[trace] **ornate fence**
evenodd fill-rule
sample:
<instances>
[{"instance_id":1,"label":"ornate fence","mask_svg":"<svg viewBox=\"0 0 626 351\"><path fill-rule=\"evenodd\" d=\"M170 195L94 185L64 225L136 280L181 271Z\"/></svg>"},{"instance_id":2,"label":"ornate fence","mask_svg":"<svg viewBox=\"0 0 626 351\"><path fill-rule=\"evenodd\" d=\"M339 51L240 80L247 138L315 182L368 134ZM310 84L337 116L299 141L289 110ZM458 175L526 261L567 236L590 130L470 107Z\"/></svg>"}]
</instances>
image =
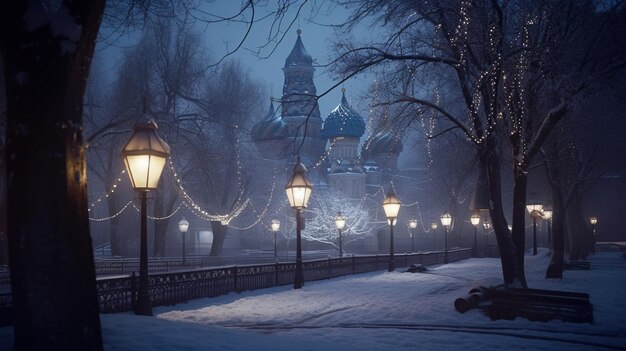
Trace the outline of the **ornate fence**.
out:
<instances>
[{"instance_id":1,"label":"ornate fence","mask_svg":"<svg viewBox=\"0 0 626 351\"><path fill-rule=\"evenodd\" d=\"M239 292L289 284L293 283L295 272L295 262L280 262L266 264L244 265L149 274L149 286L152 306L173 305L195 299L223 295L232 292ZM303 261L303 271L305 281L328 279L339 276L386 269L389 255L369 255L338 258L315 259ZM132 310L138 277L133 273L114 277L99 277L96 281L101 313L114 313ZM435 252L395 255L396 266L400 267L415 264L430 265L444 263L444 252ZM0 325L10 324L11 294L0 294ZM471 249L449 250L449 261L453 262L471 257Z\"/></svg>"}]
</instances>

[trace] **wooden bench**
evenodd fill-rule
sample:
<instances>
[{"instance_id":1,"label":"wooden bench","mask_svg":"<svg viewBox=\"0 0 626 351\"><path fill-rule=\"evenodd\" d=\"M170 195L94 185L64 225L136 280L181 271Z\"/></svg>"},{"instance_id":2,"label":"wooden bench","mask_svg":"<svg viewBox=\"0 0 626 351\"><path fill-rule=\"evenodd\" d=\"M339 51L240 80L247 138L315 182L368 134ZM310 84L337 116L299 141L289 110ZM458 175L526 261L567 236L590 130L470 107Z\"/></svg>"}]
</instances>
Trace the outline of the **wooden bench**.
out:
<instances>
[{"instance_id":1,"label":"wooden bench","mask_svg":"<svg viewBox=\"0 0 626 351\"><path fill-rule=\"evenodd\" d=\"M565 269L574 270L589 270L590 268L590 262L588 261L583 261L571 260L565 263Z\"/></svg>"},{"instance_id":2,"label":"wooden bench","mask_svg":"<svg viewBox=\"0 0 626 351\"><path fill-rule=\"evenodd\" d=\"M512 320L517 317L521 317L533 321L546 321L557 319L567 322L586 323L593 323L593 307L589 300L589 295L584 293L534 289L511 289L491 291L489 298L491 302L483 308L485 313L493 320L502 319Z\"/></svg>"}]
</instances>

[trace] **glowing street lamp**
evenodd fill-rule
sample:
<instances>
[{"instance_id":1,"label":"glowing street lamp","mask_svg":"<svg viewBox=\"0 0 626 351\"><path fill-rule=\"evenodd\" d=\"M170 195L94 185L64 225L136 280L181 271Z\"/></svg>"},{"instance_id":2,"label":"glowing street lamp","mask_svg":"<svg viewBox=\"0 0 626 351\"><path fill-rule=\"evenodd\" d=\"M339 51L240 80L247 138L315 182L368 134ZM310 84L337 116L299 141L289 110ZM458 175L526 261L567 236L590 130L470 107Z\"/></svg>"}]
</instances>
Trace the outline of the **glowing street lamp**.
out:
<instances>
[{"instance_id":1,"label":"glowing street lamp","mask_svg":"<svg viewBox=\"0 0 626 351\"><path fill-rule=\"evenodd\" d=\"M140 212L141 216L140 249L139 288L134 312L139 315L153 315L148 286L147 232L147 192L156 189L160 177L170 150L168 144L161 139L156 132L157 126L155 122L151 120L144 123L136 123L133 134L122 150L125 164L132 186L140 195Z\"/></svg>"},{"instance_id":2,"label":"glowing street lamp","mask_svg":"<svg viewBox=\"0 0 626 351\"><path fill-rule=\"evenodd\" d=\"M449 263L448 258L448 235L449 227L451 226L452 222L452 216L447 212L440 217L441 222L445 229L445 242L444 261L445 264Z\"/></svg>"},{"instance_id":3,"label":"glowing street lamp","mask_svg":"<svg viewBox=\"0 0 626 351\"><path fill-rule=\"evenodd\" d=\"M415 252L414 238L415 234L415 230L417 227L418 223L417 219L412 219L408 222L408 226L411 233L410 232L411 238L411 252Z\"/></svg>"},{"instance_id":4,"label":"glowing street lamp","mask_svg":"<svg viewBox=\"0 0 626 351\"><path fill-rule=\"evenodd\" d=\"M298 161L294 168L292 177L287 183L285 187L286 192L290 205L296 212L296 228L297 232L296 243L296 270L294 280L294 289L300 289L304 284L304 278L302 268L301 230L302 229L301 220L301 210L306 208L313 189L312 184L306 179L306 169L303 164Z\"/></svg>"},{"instance_id":5,"label":"glowing street lamp","mask_svg":"<svg viewBox=\"0 0 626 351\"><path fill-rule=\"evenodd\" d=\"M274 255L275 261L277 258L277 235L280 230L280 221L277 219L273 219L271 222L270 227L272 232L274 232Z\"/></svg>"},{"instance_id":6,"label":"glowing street lamp","mask_svg":"<svg viewBox=\"0 0 626 351\"><path fill-rule=\"evenodd\" d=\"M543 219L547 221L548 225L548 247L551 247L552 245L552 239L551 226L553 214L553 210L545 209L543 211Z\"/></svg>"},{"instance_id":7,"label":"glowing street lamp","mask_svg":"<svg viewBox=\"0 0 626 351\"><path fill-rule=\"evenodd\" d=\"M185 262L185 235L188 230L189 226L189 222L183 217L183 218L178 224L179 230L181 234L182 238L182 263L184 266Z\"/></svg>"},{"instance_id":8,"label":"glowing street lamp","mask_svg":"<svg viewBox=\"0 0 626 351\"><path fill-rule=\"evenodd\" d=\"M474 227L474 242L473 253L474 257L477 257L477 228L480 223L480 215L476 212L475 212L471 215L470 219L471 223Z\"/></svg>"},{"instance_id":9,"label":"glowing street lamp","mask_svg":"<svg viewBox=\"0 0 626 351\"><path fill-rule=\"evenodd\" d=\"M338 228L339 238L339 256L341 257L343 256L342 241L342 231L345 227L346 221L341 212L340 210L334 220L335 222L337 230Z\"/></svg>"},{"instance_id":10,"label":"glowing street lamp","mask_svg":"<svg viewBox=\"0 0 626 351\"><path fill-rule=\"evenodd\" d=\"M527 210L533 219L533 255L537 255L537 227L536 225L537 219L542 217L542 214L543 204L532 203L526 205Z\"/></svg>"},{"instance_id":11,"label":"glowing street lamp","mask_svg":"<svg viewBox=\"0 0 626 351\"><path fill-rule=\"evenodd\" d=\"M589 220L592 227L592 231L593 247L593 252L595 255L595 248L597 240L596 235L596 231L595 227L598 221L597 217L593 216L595 217L590 217L590 219Z\"/></svg>"},{"instance_id":12,"label":"glowing street lamp","mask_svg":"<svg viewBox=\"0 0 626 351\"><path fill-rule=\"evenodd\" d=\"M393 228L396 223L401 204L396 196L394 191L390 188L389 192L383 202L383 207L385 214L387 218L390 229L390 254L388 266L388 271L391 272L395 270L394 253Z\"/></svg>"}]
</instances>

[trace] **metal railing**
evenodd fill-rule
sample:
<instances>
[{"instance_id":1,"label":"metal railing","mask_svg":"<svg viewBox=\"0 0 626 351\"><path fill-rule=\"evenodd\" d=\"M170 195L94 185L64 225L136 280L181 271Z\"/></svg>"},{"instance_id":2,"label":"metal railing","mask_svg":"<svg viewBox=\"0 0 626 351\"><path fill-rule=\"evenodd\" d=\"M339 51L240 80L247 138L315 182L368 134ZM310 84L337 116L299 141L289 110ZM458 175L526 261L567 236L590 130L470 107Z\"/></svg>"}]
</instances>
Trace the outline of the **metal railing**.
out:
<instances>
[{"instance_id":1,"label":"metal railing","mask_svg":"<svg viewBox=\"0 0 626 351\"><path fill-rule=\"evenodd\" d=\"M220 296L225 294L265 288L293 283L295 272L295 261L245 265L237 265L215 268L207 268L170 272L149 274L149 287L152 305L157 306L172 305L200 298ZM337 258L316 259L303 261L303 271L305 281L321 280L350 274L354 274L386 269L389 255L368 255ZM115 277L97 277L96 282L101 313L114 313L132 310L139 278L133 273ZM413 264L430 265L444 263L444 253L440 251L432 252L394 255L397 267L407 267ZM12 302L10 294L0 294L0 325L9 325ZM448 251L449 263L471 257L471 248Z\"/></svg>"}]
</instances>

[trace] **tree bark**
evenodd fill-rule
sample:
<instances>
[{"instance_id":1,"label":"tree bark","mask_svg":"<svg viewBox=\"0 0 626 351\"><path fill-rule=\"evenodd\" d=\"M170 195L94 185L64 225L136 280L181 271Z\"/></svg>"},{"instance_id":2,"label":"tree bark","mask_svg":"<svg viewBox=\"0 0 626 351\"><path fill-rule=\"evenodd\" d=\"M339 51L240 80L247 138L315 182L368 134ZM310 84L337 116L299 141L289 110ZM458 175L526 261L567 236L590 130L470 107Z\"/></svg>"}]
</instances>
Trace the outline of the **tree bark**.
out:
<instances>
[{"instance_id":1,"label":"tree bark","mask_svg":"<svg viewBox=\"0 0 626 351\"><path fill-rule=\"evenodd\" d=\"M7 122L8 232L14 315L15 350L102 350L92 244L89 231L85 150L82 132L82 103L89 67L104 6L104 0L61 3L57 8L44 6L36 2L4 2L0 11L3 28L0 35L7 89ZM53 18L64 21L63 29L51 25ZM22 21L29 18L33 21L26 23Z\"/></svg>"},{"instance_id":2,"label":"tree bark","mask_svg":"<svg viewBox=\"0 0 626 351\"><path fill-rule=\"evenodd\" d=\"M593 240L590 228L582 214L582 195L578 193L572 196L571 202L566 213L567 227L567 232L569 236L570 248L570 260L585 260L591 251L591 245Z\"/></svg>"},{"instance_id":3,"label":"tree bark","mask_svg":"<svg viewBox=\"0 0 626 351\"><path fill-rule=\"evenodd\" d=\"M485 148L479 150L479 156L481 159L481 165L486 165L489 184L490 215L498 246L502 267L504 283L506 287L526 287L526 282L523 265L523 246L522 249L522 260L519 262L519 256L515 242L511 233L508 229L503 209L501 175L501 161L496 146L495 136L491 135L487 137ZM516 227L520 227L520 223L515 223L521 219L514 216L513 231L519 231ZM525 199L525 186L524 188L524 201ZM522 229L524 225L522 221L521 225Z\"/></svg>"},{"instance_id":4,"label":"tree bark","mask_svg":"<svg viewBox=\"0 0 626 351\"><path fill-rule=\"evenodd\" d=\"M210 256L219 256L222 252L224 242L228 229L228 225L223 225L218 221L211 221L211 226L213 233L213 241L210 253Z\"/></svg>"},{"instance_id":5,"label":"tree bark","mask_svg":"<svg viewBox=\"0 0 626 351\"><path fill-rule=\"evenodd\" d=\"M167 229L167 220L154 220L154 230L153 253L153 257L165 257L165 248ZM155 217L160 217L164 216L165 210L163 188L161 185L159 190L155 192L154 197L154 205L153 212Z\"/></svg>"},{"instance_id":6,"label":"tree bark","mask_svg":"<svg viewBox=\"0 0 626 351\"><path fill-rule=\"evenodd\" d=\"M564 266L564 214L565 210L564 205L562 189L551 181L553 205L552 230L552 244L551 259L546 272L546 278L555 278L562 279Z\"/></svg>"}]
</instances>

